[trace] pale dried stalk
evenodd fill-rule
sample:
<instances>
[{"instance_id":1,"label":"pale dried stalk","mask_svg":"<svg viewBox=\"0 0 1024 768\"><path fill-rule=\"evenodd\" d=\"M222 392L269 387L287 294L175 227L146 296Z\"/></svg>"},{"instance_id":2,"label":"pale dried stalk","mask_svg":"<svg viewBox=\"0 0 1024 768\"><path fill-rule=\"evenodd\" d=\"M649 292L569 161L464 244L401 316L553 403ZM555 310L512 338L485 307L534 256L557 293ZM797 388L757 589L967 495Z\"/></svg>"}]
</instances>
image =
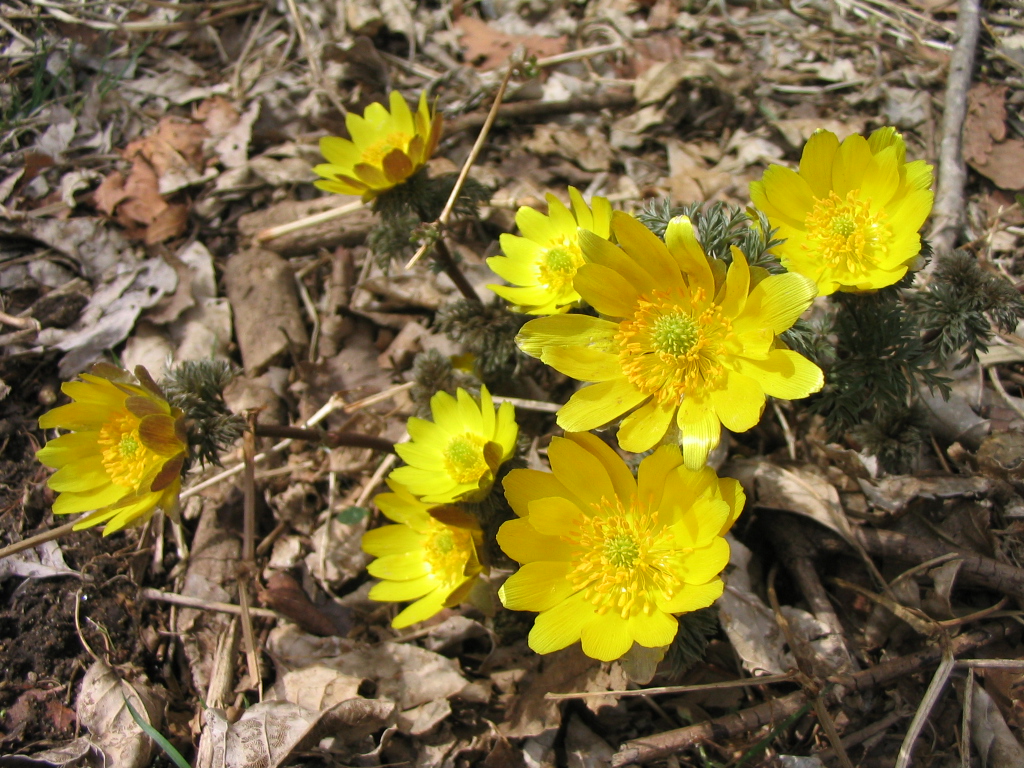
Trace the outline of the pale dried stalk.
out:
<instances>
[{"instance_id":1,"label":"pale dried stalk","mask_svg":"<svg viewBox=\"0 0 1024 768\"><path fill-rule=\"evenodd\" d=\"M361 200L349 202L332 209L298 219L294 221L262 230L256 236L257 243L264 243L285 235L313 226L340 218L363 208L367 204Z\"/></svg>"},{"instance_id":2,"label":"pale dried stalk","mask_svg":"<svg viewBox=\"0 0 1024 768\"><path fill-rule=\"evenodd\" d=\"M544 698L548 700L556 700L579 699L606 696L628 697L661 694L673 694L686 693L742 687L756 687L762 685L793 682L795 675L791 673L786 673L705 684L682 686L672 686L654 687L632 690L620 690L556 693L546 693Z\"/></svg>"},{"instance_id":3,"label":"pale dried stalk","mask_svg":"<svg viewBox=\"0 0 1024 768\"><path fill-rule=\"evenodd\" d=\"M951 650L948 645L944 648L942 660L938 667L911 723L900 749L896 763L894 768L909 768L914 744L944 688L955 663Z\"/></svg>"},{"instance_id":4,"label":"pale dried stalk","mask_svg":"<svg viewBox=\"0 0 1024 768\"><path fill-rule=\"evenodd\" d=\"M459 195L471 169L483 148L484 144L496 118L510 79L519 66L518 61L510 61L506 72L499 87L489 113L473 146L462 168L446 204L433 226L437 229L440 238L440 228L447 224ZM404 267L409 270L427 251L431 245L431 241L427 239Z\"/></svg>"},{"instance_id":5,"label":"pale dried stalk","mask_svg":"<svg viewBox=\"0 0 1024 768\"><path fill-rule=\"evenodd\" d=\"M237 605L215 601L211 601L170 592L166 592L153 588L142 588L137 592L137 596L144 599L190 608L240 616L241 608ZM249 612L254 616L262 618L281 618L280 614L268 609L252 607Z\"/></svg>"}]
</instances>

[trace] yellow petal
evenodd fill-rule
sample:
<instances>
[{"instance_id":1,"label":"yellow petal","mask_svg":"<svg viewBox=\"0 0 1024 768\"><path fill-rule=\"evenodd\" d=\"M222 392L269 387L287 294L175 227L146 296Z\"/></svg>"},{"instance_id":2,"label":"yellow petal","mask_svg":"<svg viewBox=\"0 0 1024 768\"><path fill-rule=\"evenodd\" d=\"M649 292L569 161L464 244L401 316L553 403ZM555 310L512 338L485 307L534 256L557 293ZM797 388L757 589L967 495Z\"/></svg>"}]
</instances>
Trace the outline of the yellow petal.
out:
<instances>
[{"instance_id":1,"label":"yellow petal","mask_svg":"<svg viewBox=\"0 0 1024 768\"><path fill-rule=\"evenodd\" d=\"M445 607L445 603L449 593L442 589L436 589L399 613L392 622L392 628L401 629L430 618L438 613Z\"/></svg>"},{"instance_id":2,"label":"yellow petal","mask_svg":"<svg viewBox=\"0 0 1024 768\"><path fill-rule=\"evenodd\" d=\"M52 513L57 514L70 514L96 510L114 504L128 493L130 489L110 484L87 492L77 493L66 492L59 495L52 505Z\"/></svg>"},{"instance_id":3,"label":"yellow petal","mask_svg":"<svg viewBox=\"0 0 1024 768\"><path fill-rule=\"evenodd\" d=\"M791 226L802 229L806 217L814 204L814 196L808 182L804 177L790 169L777 165L770 165L763 175L763 182L768 200L778 213L781 219Z\"/></svg>"},{"instance_id":4,"label":"yellow petal","mask_svg":"<svg viewBox=\"0 0 1024 768\"><path fill-rule=\"evenodd\" d=\"M641 613L630 617L628 621L629 631L635 642L644 647L653 648L666 646L672 643L678 630L678 622L674 617L660 610L656 610L649 615Z\"/></svg>"},{"instance_id":5,"label":"yellow petal","mask_svg":"<svg viewBox=\"0 0 1024 768\"><path fill-rule=\"evenodd\" d=\"M567 489L585 504L599 505L603 499L611 500L615 498L615 490L607 471L601 461L581 445L569 439L554 437L549 445L548 456L552 470ZM559 533L563 531L542 531L550 533ZM531 521L533 514L531 505Z\"/></svg>"},{"instance_id":6,"label":"yellow petal","mask_svg":"<svg viewBox=\"0 0 1024 768\"><path fill-rule=\"evenodd\" d=\"M526 323L522 328L516 338L517 345L527 354L539 358L546 347L555 346L593 347L605 351L614 351L614 337L618 330L617 324L606 320L579 314L571 314L539 318Z\"/></svg>"},{"instance_id":7,"label":"yellow petal","mask_svg":"<svg viewBox=\"0 0 1024 768\"><path fill-rule=\"evenodd\" d=\"M730 548L728 542L720 536L716 536L705 546L696 548L682 559L680 571L674 572L688 584L705 584L720 574L728 564L730 555Z\"/></svg>"},{"instance_id":8,"label":"yellow petal","mask_svg":"<svg viewBox=\"0 0 1024 768\"><path fill-rule=\"evenodd\" d=\"M534 500L530 502L528 520L531 526L539 533L543 535L556 537L571 534L577 530L584 519L584 513L578 505L563 497L548 497Z\"/></svg>"},{"instance_id":9,"label":"yellow petal","mask_svg":"<svg viewBox=\"0 0 1024 768\"><path fill-rule=\"evenodd\" d=\"M589 382L607 381L622 376L622 369L618 356L601 350L584 347L560 347L552 346L545 349L541 357L542 361L560 372L577 380Z\"/></svg>"},{"instance_id":10,"label":"yellow petal","mask_svg":"<svg viewBox=\"0 0 1024 768\"><path fill-rule=\"evenodd\" d=\"M483 428L483 422L480 407L466 390L459 388L457 392L457 404L459 419L463 433L468 432L489 437L493 433L484 433ZM493 415L493 404L491 404L492 413Z\"/></svg>"},{"instance_id":11,"label":"yellow petal","mask_svg":"<svg viewBox=\"0 0 1024 768\"><path fill-rule=\"evenodd\" d=\"M422 534L405 525L387 525L365 532L362 538L361 544L363 551L376 557L397 554L401 554L422 549L427 538Z\"/></svg>"},{"instance_id":12,"label":"yellow petal","mask_svg":"<svg viewBox=\"0 0 1024 768\"><path fill-rule=\"evenodd\" d=\"M735 359L734 363L737 371L755 380L767 395L789 400L803 398L820 390L823 385L823 372L813 363L794 351L778 349L771 352L766 360Z\"/></svg>"},{"instance_id":13,"label":"yellow petal","mask_svg":"<svg viewBox=\"0 0 1024 768\"><path fill-rule=\"evenodd\" d=\"M737 247L732 246L731 250L732 256L732 261L727 273L724 296L720 304L724 316L730 318L738 316L744 308L750 289L750 270L745 256Z\"/></svg>"},{"instance_id":14,"label":"yellow petal","mask_svg":"<svg viewBox=\"0 0 1024 768\"><path fill-rule=\"evenodd\" d=\"M666 478L670 473L682 464L682 457L679 447L675 445L666 445L660 447L652 454L642 460L639 466L637 479L639 499L640 503L651 509L657 509L661 504Z\"/></svg>"},{"instance_id":15,"label":"yellow petal","mask_svg":"<svg viewBox=\"0 0 1024 768\"><path fill-rule=\"evenodd\" d=\"M528 563L538 561L568 561L574 552L573 547L558 537L540 534L528 518L523 517L503 522L497 534L497 543L507 556L519 563Z\"/></svg>"},{"instance_id":16,"label":"yellow petal","mask_svg":"<svg viewBox=\"0 0 1024 768\"><path fill-rule=\"evenodd\" d=\"M654 277L635 258L607 240L594 233L583 230L578 231L579 244L585 258L589 262L600 265L616 272L632 286L635 293L646 294L660 287Z\"/></svg>"},{"instance_id":17,"label":"yellow petal","mask_svg":"<svg viewBox=\"0 0 1024 768\"><path fill-rule=\"evenodd\" d=\"M328 136L320 139L319 146L321 153L328 163L350 168L362 160L361 154L352 142L341 137Z\"/></svg>"},{"instance_id":18,"label":"yellow petal","mask_svg":"<svg viewBox=\"0 0 1024 768\"><path fill-rule=\"evenodd\" d=\"M570 432L565 434L566 438L572 440L598 459L604 467L612 482L616 495L625 503L636 494L637 484L631 472L622 459L606 442L599 437L589 432Z\"/></svg>"},{"instance_id":19,"label":"yellow petal","mask_svg":"<svg viewBox=\"0 0 1024 768\"><path fill-rule=\"evenodd\" d=\"M499 597L503 605L510 610L545 612L572 595L573 589L567 577L573 568L568 562L531 562L524 565L503 584L499 591Z\"/></svg>"},{"instance_id":20,"label":"yellow petal","mask_svg":"<svg viewBox=\"0 0 1024 768\"><path fill-rule=\"evenodd\" d=\"M833 167L833 189L840 198L845 198L850 190L859 188L864 174L872 159L872 154L868 142L864 137L857 134L853 134L844 139L834 160Z\"/></svg>"},{"instance_id":21,"label":"yellow petal","mask_svg":"<svg viewBox=\"0 0 1024 768\"><path fill-rule=\"evenodd\" d=\"M679 285L682 281L679 267L665 243L635 217L621 211L615 211L612 216L612 228L618 245L648 272L663 290Z\"/></svg>"},{"instance_id":22,"label":"yellow petal","mask_svg":"<svg viewBox=\"0 0 1024 768\"><path fill-rule=\"evenodd\" d=\"M579 502L552 473L528 469L513 469L503 478L503 483L506 499L517 515L524 517L528 515L528 504L535 499L556 496L567 498L575 503Z\"/></svg>"},{"instance_id":23,"label":"yellow petal","mask_svg":"<svg viewBox=\"0 0 1024 768\"><path fill-rule=\"evenodd\" d=\"M706 301L709 302L715 298L715 282L711 266L696 236L692 223L688 217L679 216L672 219L668 224L665 235L667 247L687 278L691 293L698 289L702 290Z\"/></svg>"},{"instance_id":24,"label":"yellow petal","mask_svg":"<svg viewBox=\"0 0 1024 768\"><path fill-rule=\"evenodd\" d=\"M81 493L89 491L111 483L111 478L103 464L102 456L97 453L67 464L61 468L47 480L47 484L53 491Z\"/></svg>"},{"instance_id":25,"label":"yellow petal","mask_svg":"<svg viewBox=\"0 0 1024 768\"><path fill-rule=\"evenodd\" d=\"M785 274L771 275L760 282L751 292L743 312L732 325L737 333L756 328L768 328L777 334L789 329L813 301L817 293L816 285L810 280L802 275L790 272Z\"/></svg>"},{"instance_id":26,"label":"yellow petal","mask_svg":"<svg viewBox=\"0 0 1024 768\"><path fill-rule=\"evenodd\" d=\"M578 390L560 410L557 415L557 424L566 431L588 431L609 423L649 398L648 394L642 392L625 378L621 378L588 385Z\"/></svg>"},{"instance_id":27,"label":"yellow petal","mask_svg":"<svg viewBox=\"0 0 1024 768\"><path fill-rule=\"evenodd\" d=\"M667 613L676 614L691 612L710 606L720 597L724 589L724 582L719 578L702 585L685 584L679 592L670 599L656 600L658 608Z\"/></svg>"},{"instance_id":28,"label":"yellow petal","mask_svg":"<svg viewBox=\"0 0 1024 768\"><path fill-rule=\"evenodd\" d=\"M801 157L799 173L806 181L814 198L824 198L828 196L831 189L833 160L839 148L839 142L837 136L829 131L819 129L813 133L805 145Z\"/></svg>"},{"instance_id":29,"label":"yellow petal","mask_svg":"<svg viewBox=\"0 0 1024 768\"><path fill-rule=\"evenodd\" d=\"M680 406L677 416L677 424L681 432L681 447L685 466L692 470L698 470L706 464L708 454L719 444L721 432L721 423L710 402L700 401L688 396Z\"/></svg>"},{"instance_id":30,"label":"yellow petal","mask_svg":"<svg viewBox=\"0 0 1024 768\"><path fill-rule=\"evenodd\" d=\"M626 653L633 644L633 639L628 620L624 619L612 609L604 614L595 616L593 620L584 625L581 632L582 650L588 656L605 662L616 660Z\"/></svg>"},{"instance_id":31,"label":"yellow petal","mask_svg":"<svg viewBox=\"0 0 1024 768\"><path fill-rule=\"evenodd\" d=\"M95 431L83 431L64 434L47 442L45 446L36 452L36 458L45 465L52 468L57 468L77 460L83 459L97 453L99 433Z\"/></svg>"},{"instance_id":32,"label":"yellow petal","mask_svg":"<svg viewBox=\"0 0 1024 768\"><path fill-rule=\"evenodd\" d=\"M722 478L719 482L719 490L722 498L730 508L729 514L718 535L723 536L728 532L743 510L745 501L745 494L739 482L732 478Z\"/></svg>"},{"instance_id":33,"label":"yellow petal","mask_svg":"<svg viewBox=\"0 0 1024 768\"><path fill-rule=\"evenodd\" d=\"M419 599L437 588L437 581L431 574L419 578L403 581L380 581L371 588L367 596L372 600L383 602L392 602L414 600Z\"/></svg>"},{"instance_id":34,"label":"yellow petal","mask_svg":"<svg viewBox=\"0 0 1024 768\"><path fill-rule=\"evenodd\" d=\"M412 136L415 132L412 115L411 111L405 98L397 91L392 91L389 96L390 110L391 118L397 132L406 134Z\"/></svg>"},{"instance_id":35,"label":"yellow petal","mask_svg":"<svg viewBox=\"0 0 1024 768\"><path fill-rule=\"evenodd\" d=\"M516 224L525 237L546 247L554 244L563 238L572 234L564 232L548 217L533 208L524 206L519 209L515 218Z\"/></svg>"},{"instance_id":36,"label":"yellow petal","mask_svg":"<svg viewBox=\"0 0 1024 768\"><path fill-rule=\"evenodd\" d=\"M585 600L582 593L576 593L552 608L541 613L537 618L528 638L529 647L536 652L542 654L554 652L570 645L579 640L584 626L596 617L594 606Z\"/></svg>"},{"instance_id":37,"label":"yellow petal","mask_svg":"<svg viewBox=\"0 0 1024 768\"><path fill-rule=\"evenodd\" d=\"M724 387L709 394L718 417L726 428L734 432L744 432L754 427L760 420L765 404L765 395L759 383L754 379L737 372L726 371L724 375Z\"/></svg>"},{"instance_id":38,"label":"yellow petal","mask_svg":"<svg viewBox=\"0 0 1024 768\"><path fill-rule=\"evenodd\" d=\"M430 567L425 558L425 553L421 550L406 552L399 554L383 556L370 563L367 569L369 574L378 578L392 580L408 580L421 577L430 573Z\"/></svg>"},{"instance_id":39,"label":"yellow petal","mask_svg":"<svg viewBox=\"0 0 1024 768\"><path fill-rule=\"evenodd\" d=\"M643 453L659 443L665 435L674 417L678 403L660 403L653 398L625 418L619 428L618 437L620 445L624 450L634 453Z\"/></svg>"},{"instance_id":40,"label":"yellow petal","mask_svg":"<svg viewBox=\"0 0 1024 768\"><path fill-rule=\"evenodd\" d=\"M631 317L635 311L638 294L633 284L615 270L595 263L581 265L573 280L573 287L585 301L595 308L600 314L617 318Z\"/></svg>"}]
</instances>

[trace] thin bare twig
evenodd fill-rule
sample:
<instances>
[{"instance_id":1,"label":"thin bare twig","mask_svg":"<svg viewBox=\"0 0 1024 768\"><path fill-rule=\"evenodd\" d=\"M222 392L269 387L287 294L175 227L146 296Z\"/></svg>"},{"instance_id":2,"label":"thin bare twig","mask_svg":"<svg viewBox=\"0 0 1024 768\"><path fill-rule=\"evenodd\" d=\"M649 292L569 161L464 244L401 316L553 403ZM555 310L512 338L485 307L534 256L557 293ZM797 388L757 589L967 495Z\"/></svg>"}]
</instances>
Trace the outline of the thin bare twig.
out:
<instances>
[{"instance_id":1,"label":"thin bare twig","mask_svg":"<svg viewBox=\"0 0 1024 768\"><path fill-rule=\"evenodd\" d=\"M971 85L975 55L980 29L980 0L960 0L958 12L958 30L956 47L951 58L944 102L942 136L939 147L938 170L938 181L933 210L933 224L929 238L936 254L943 255L951 252L963 225L966 170L962 153L962 132L967 110L967 93Z\"/></svg>"},{"instance_id":2,"label":"thin bare twig","mask_svg":"<svg viewBox=\"0 0 1024 768\"><path fill-rule=\"evenodd\" d=\"M255 571L255 432L258 414L251 410L248 416L249 428L243 436L244 472L243 490L244 494L243 535L242 558L238 582L242 626L245 643L249 677L259 693L259 699L263 700L263 684L250 609L249 590L249 582Z\"/></svg>"},{"instance_id":3,"label":"thin bare twig","mask_svg":"<svg viewBox=\"0 0 1024 768\"><path fill-rule=\"evenodd\" d=\"M723 741L776 722L781 722L807 704L807 693L798 691L714 720L626 742L612 758L612 766L619 768L626 765L646 763L663 758L705 741ZM834 705L843 696L876 688L939 661L944 651L937 646L932 646L915 653L892 660L854 674L842 680L842 690L832 689L825 694L826 703ZM1006 638L1015 630L1014 625L1007 623L996 623L959 636L950 643L950 651L954 657Z\"/></svg>"},{"instance_id":4,"label":"thin bare twig","mask_svg":"<svg viewBox=\"0 0 1024 768\"><path fill-rule=\"evenodd\" d=\"M606 696L628 697L667 694L677 694L712 690L729 689L739 687L757 687L763 685L793 682L796 677L794 673L784 673L705 684L676 686L668 686L645 688L633 690L619 690L555 693L546 693L544 698L548 700L558 700L581 699Z\"/></svg>"},{"instance_id":5,"label":"thin bare twig","mask_svg":"<svg viewBox=\"0 0 1024 768\"><path fill-rule=\"evenodd\" d=\"M510 61L505 74L500 84L491 108L478 136L457 178L447 202L434 224L438 237L443 236L441 229L447 224L452 212L470 171L481 151L496 117L512 75L517 71L520 65L518 61ZM429 249L431 245L431 240L427 239L404 267L409 270Z\"/></svg>"},{"instance_id":6,"label":"thin bare twig","mask_svg":"<svg viewBox=\"0 0 1024 768\"><path fill-rule=\"evenodd\" d=\"M908 729L898 755L895 768L909 768L914 745L930 714L942 693L954 666L954 661L949 645L944 643L942 659L936 671Z\"/></svg>"},{"instance_id":7,"label":"thin bare twig","mask_svg":"<svg viewBox=\"0 0 1024 768\"><path fill-rule=\"evenodd\" d=\"M142 588L137 592L137 596L143 599L191 608L240 616L242 612L241 607L233 604L206 600L181 594L166 592L152 588ZM283 616L269 609L249 607L250 614L262 618L283 618Z\"/></svg>"}]
</instances>

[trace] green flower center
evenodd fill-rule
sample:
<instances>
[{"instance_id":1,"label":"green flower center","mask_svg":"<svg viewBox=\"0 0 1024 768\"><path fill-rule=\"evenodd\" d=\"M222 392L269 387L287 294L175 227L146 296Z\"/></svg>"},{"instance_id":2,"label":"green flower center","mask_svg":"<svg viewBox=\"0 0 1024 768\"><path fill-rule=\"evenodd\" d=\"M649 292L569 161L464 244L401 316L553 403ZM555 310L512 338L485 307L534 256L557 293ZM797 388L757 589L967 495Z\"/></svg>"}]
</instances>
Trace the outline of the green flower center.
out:
<instances>
[{"instance_id":1,"label":"green flower center","mask_svg":"<svg viewBox=\"0 0 1024 768\"><path fill-rule=\"evenodd\" d=\"M623 618L642 613L649 614L656 608L656 601L659 596L669 599L682 587L683 582L678 575L678 553L671 532L659 525L656 513L638 508L635 500L627 510L617 497L612 502L605 499L594 506L595 514L582 518L578 528L562 538L572 545L575 553L570 563L574 569L567 576L574 590L583 592L584 598L594 605L599 615L612 610Z\"/></svg>"},{"instance_id":2,"label":"green flower center","mask_svg":"<svg viewBox=\"0 0 1024 768\"><path fill-rule=\"evenodd\" d=\"M838 216L832 220L832 230L834 234L848 238L856 231L856 224L853 219L847 216Z\"/></svg>"},{"instance_id":3,"label":"green flower center","mask_svg":"<svg viewBox=\"0 0 1024 768\"><path fill-rule=\"evenodd\" d=\"M611 564L619 568L627 568L632 566L639 556L640 548L635 538L627 533L621 533L610 537L604 543L605 556Z\"/></svg>"},{"instance_id":4,"label":"green flower center","mask_svg":"<svg viewBox=\"0 0 1024 768\"><path fill-rule=\"evenodd\" d=\"M693 318L682 312L674 312L657 317L652 325L651 334L653 345L658 352L676 356L686 355L696 345L700 338L700 330Z\"/></svg>"},{"instance_id":5,"label":"green flower center","mask_svg":"<svg viewBox=\"0 0 1024 768\"><path fill-rule=\"evenodd\" d=\"M481 436L469 433L452 439L443 452L446 470L451 477L461 484L475 483L488 469L483 450L486 442Z\"/></svg>"},{"instance_id":6,"label":"green flower center","mask_svg":"<svg viewBox=\"0 0 1024 768\"><path fill-rule=\"evenodd\" d=\"M860 190L851 190L843 199L834 192L830 192L828 197L816 199L804 222L808 240L803 245L817 260L846 279L855 278L868 270L874 269L888 253L893 237L885 211L872 209L871 201L860 199Z\"/></svg>"},{"instance_id":7,"label":"green flower center","mask_svg":"<svg viewBox=\"0 0 1024 768\"><path fill-rule=\"evenodd\" d=\"M162 461L161 457L143 445L138 433L141 420L127 412L113 417L100 428L97 442L100 449L103 465L111 482L115 485L130 488L137 488L142 479L155 464Z\"/></svg>"},{"instance_id":8,"label":"green flower center","mask_svg":"<svg viewBox=\"0 0 1024 768\"><path fill-rule=\"evenodd\" d=\"M619 360L626 378L644 393L651 394L660 403L680 403L684 396L704 394L717 388L724 371L723 360L726 343L733 334L731 318L726 317L719 305L708 303L702 289L695 289L689 296L676 291L657 291L638 297L634 316L621 321L615 339L619 347Z\"/></svg>"},{"instance_id":9,"label":"green flower center","mask_svg":"<svg viewBox=\"0 0 1024 768\"><path fill-rule=\"evenodd\" d=\"M573 294L574 298L578 299L572 286L573 279L578 269L585 262L575 238L563 237L562 240L543 250L539 258L538 271L538 282L564 299L575 300L570 298L567 294Z\"/></svg>"},{"instance_id":10,"label":"green flower center","mask_svg":"<svg viewBox=\"0 0 1024 768\"><path fill-rule=\"evenodd\" d=\"M572 253L564 248L556 247L548 250L544 256L545 265L551 270L557 272L567 272L571 270L575 271L575 261Z\"/></svg>"}]
</instances>

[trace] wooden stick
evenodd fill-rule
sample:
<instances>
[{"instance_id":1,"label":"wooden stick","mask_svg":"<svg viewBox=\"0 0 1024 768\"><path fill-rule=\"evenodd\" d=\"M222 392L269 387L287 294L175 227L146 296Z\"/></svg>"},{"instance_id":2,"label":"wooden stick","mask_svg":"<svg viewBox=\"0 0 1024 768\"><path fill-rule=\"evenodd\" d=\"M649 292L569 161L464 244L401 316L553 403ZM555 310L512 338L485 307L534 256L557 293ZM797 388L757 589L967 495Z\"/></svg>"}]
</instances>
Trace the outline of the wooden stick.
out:
<instances>
[{"instance_id":1,"label":"wooden stick","mask_svg":"<svg viewBox=\"0 0 1024 768\"><path fill-rule=\"evenodd\" d=\"M77 519L59 527L45 531L18 542L8 545L0 550L0 559L10 556L44 543L54 540L72 532L78 521Z\"/></svg>"},{"instance_id":2,"label":"wooden stick","mask_svg":"<svg viewBox=\"0 0 1024 768\"><path fill-rule=\"evenodd\" d=\"M714 720L626 742L613 757L611 763L616 768L632 764L641 764L664 758L705 741L723 741L785 719L802 708L808 702L805 691L798 691ZM886 684L939 661L943 655L943 647L935 645L915 653L880 664L842 679L840 688L834 688L823 695L827 704L834 705L850 693L866 691ZM954 657L1007 638L1012 625L997 623L960 636L951 641L949 648Z\"/></svg>"},{"instance_id":3,"label":"wooden stick","mask_svg":"<svg viewBox=\"0 0 1024 768\"><path fill-rule=\"evenodd\" d=\"M966 181L966 169L962 155L962 132L967 110L967 93L971 84L975 55L980 29L980 0L960 0L958 14L958 39L950 63L944 105L942 134L938 160L938 182L933 211L933 225L928 237L937 256L951 253L963 224L964 206L964 188Z\"/></svg>"}]
</instances>

